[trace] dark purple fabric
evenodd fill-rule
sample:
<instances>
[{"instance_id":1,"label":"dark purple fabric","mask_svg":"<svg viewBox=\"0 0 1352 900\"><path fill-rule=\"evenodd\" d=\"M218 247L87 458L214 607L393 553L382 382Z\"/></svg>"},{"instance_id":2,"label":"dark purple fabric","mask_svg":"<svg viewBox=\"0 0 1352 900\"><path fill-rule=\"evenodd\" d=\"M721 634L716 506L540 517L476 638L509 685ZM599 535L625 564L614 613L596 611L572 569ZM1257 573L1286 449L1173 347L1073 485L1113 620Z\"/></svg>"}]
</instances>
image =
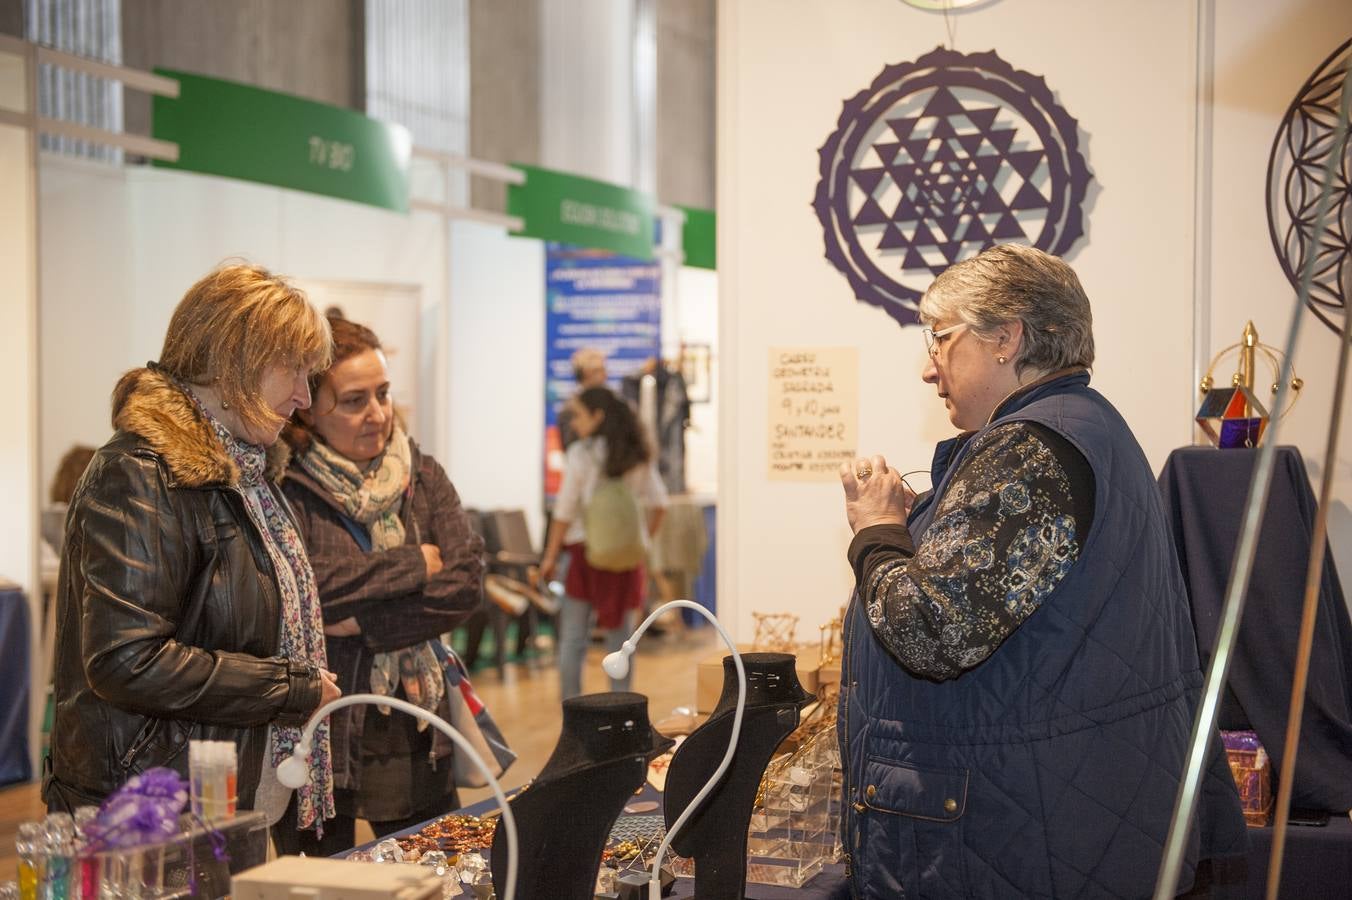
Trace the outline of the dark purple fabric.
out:
<instances>
[{"instance_id":1,"label":"dark purple fabric","mask_svg":"<svg viewBox=\"0 0 1352 900\"><path fill-rule=\"evenodd\" d=\"M1280 771L1306 574L1316 503L1301 456L1295 447L1277 447L1270 491L1219 723L1223 730L1255 730L1274 762L1274 772ZM1214 647L1257 450L1243 449L1184 448L1173 451L1159 478L1190 597L1200 653L1206 665ZM1352 627L1332 556L1326 554L1292 801L1293 806L1342 811L1352 808Z\"/></svg>"},{"instance_id":2,"label":"dark purple fabric","mask_svg":"<svg viewBox=\"0 0 1352 900\"><path fill-rule=\"evenodd\" d=\"M0 785L31 781L32 775L28 737L29 716L30 646L28 607L24 594L17 590L0 590Z\"/></svg>"}]
</instances>

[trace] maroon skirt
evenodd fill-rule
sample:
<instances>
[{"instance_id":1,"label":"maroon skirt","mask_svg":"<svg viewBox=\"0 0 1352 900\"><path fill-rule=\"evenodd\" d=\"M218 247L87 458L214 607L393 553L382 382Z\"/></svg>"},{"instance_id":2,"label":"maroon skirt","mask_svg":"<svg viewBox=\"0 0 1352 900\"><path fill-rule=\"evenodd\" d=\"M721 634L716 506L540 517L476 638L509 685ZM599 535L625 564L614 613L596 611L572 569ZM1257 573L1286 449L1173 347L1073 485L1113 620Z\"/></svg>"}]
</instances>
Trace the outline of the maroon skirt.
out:
<instances>
[{"instance_id":1,"label":"maroon skirt","mask_svg":"<svg viewBox=\"0 0 1352 900\"><path fill-rule=\"evenodd\" d=\"M567 596L590 603L597 610L597 623L601 628L612 629L622 626L625 612L643 609L646 596L646 570L642 564L631 570L613 572L596 569L587 563L584 543L580 542L564 547L571 557L564 585Z\"/></svg>"}]
</instances>

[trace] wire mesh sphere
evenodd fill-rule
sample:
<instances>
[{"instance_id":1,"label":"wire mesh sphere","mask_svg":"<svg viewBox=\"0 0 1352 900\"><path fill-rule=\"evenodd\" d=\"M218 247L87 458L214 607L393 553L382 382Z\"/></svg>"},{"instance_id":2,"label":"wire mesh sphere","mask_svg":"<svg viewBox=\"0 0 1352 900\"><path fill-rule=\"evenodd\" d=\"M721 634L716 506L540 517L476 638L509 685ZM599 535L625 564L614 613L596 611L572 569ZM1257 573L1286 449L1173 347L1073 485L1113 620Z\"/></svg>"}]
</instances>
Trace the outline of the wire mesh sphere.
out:
<instances>
[{"instance_id":1,"label":"wire mesh sphere","mask_svg":"<svg viewBox=\"0 0 1352 900\"><path fill-rule=\"evenodd\" d=\"M787 613L767 613L753 612L755 627L753 645L757 651L794 653L796 630L799 619L798 615Z\"/></svg>"}]
</instances>

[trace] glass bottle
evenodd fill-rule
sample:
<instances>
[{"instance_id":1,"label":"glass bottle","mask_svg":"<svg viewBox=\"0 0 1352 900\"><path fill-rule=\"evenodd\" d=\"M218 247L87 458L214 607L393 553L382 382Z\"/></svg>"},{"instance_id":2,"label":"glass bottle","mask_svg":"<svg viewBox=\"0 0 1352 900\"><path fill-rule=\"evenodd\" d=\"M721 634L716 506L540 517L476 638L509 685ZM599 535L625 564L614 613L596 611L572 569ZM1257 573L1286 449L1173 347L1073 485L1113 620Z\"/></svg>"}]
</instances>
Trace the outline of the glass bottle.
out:
<instances>
[{"instance_id":1,"label":"glass bottle","mask_svg":"<svg viewBox=\"0 0 1352 900\"><path fill-rule=\"evenodd\" d=\"M72 815L62 812L48 814L44 822L48 853L47 863L42 880L42 895L45 900L69 900L75 860L75 825Z\"/></svg>"},{"instance_id":2,"label":"glass bottle","mask_svg":"<svg viewBox=\"0 0 1352 900\"><path fill-rule=\"evenodd\" d=\"M18 884L20 900L39 900L39 889L44 874L46 852L47 848L45 830L42 824L37 822L24 822L19 825L16 834L16 852L18 859Z\"/></svg>"}]
</instances>

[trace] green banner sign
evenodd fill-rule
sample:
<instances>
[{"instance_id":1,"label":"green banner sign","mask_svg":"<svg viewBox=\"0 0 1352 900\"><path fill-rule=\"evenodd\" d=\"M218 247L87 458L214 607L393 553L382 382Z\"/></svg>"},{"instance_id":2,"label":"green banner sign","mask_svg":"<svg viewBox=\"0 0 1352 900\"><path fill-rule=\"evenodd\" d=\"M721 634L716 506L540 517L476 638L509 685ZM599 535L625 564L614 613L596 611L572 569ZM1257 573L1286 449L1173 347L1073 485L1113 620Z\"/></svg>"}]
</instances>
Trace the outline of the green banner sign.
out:
<instances>
[{"instance_id":1,"label":"green banner sign","mask_svg":"<svg viewBox=\"0 0 1352 900\"><path fill-rule=\"evenodd\" d=\"M353 111L229 81L159 68L156 73L179 80L179 98L153 97L153 137L179 144L179 160L175 163L156 161L156 165L236 178L335 197L398 211L407 211L409 202L408 169L412 143L408 130Z\"/></svg>"},{"instance_id":2,"label":"green banner sign","mask_svg":"<svg viewBox=\"0 0 1352 900\"><path fill-rule=\"evenodd\" d=\"M716 228L715 213L710 210L681 206L680 208L685 215L682 243L686 266L710 269L716 269Z\"/></svg>"},{"instance_id":3,"label":"green banner sign","mask_svg":"<svg viewBox=\"0 0 1352 900\"><path fill-rule=\"evenodd\" d=\"M523 185L508 185L507 212L524 220L523 228L514 234L615 252L632 258L648 259L653 256L654 215L652 198L648 195L609 183L526 165L517 165L527 176Z\"/></svg>"}]
</instances>

